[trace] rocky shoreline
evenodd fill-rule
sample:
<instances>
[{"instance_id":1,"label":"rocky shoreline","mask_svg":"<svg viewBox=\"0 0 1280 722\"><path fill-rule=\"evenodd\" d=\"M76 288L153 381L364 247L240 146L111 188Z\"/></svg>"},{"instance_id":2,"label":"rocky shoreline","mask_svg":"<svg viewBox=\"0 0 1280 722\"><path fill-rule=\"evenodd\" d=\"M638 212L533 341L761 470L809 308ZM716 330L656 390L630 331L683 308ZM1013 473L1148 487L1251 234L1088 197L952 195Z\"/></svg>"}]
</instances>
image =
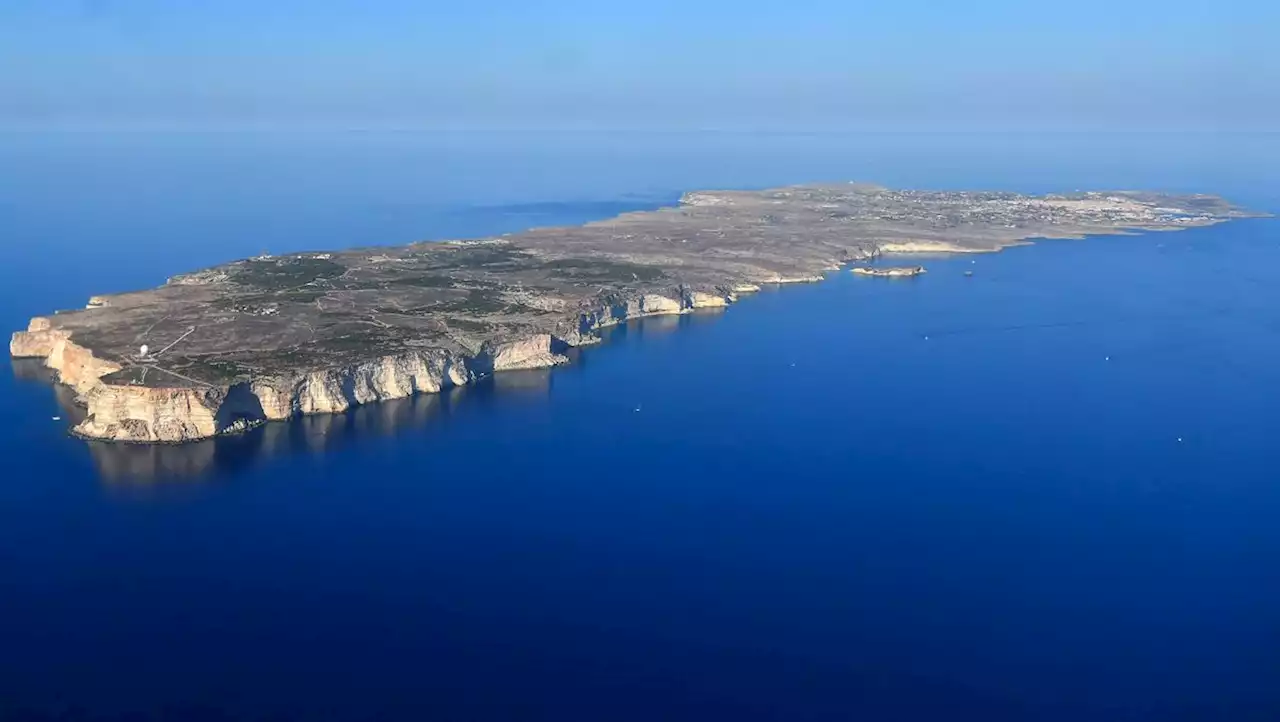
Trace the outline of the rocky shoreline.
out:
<instances>
[{"instance_id":1,"label":"rocky shoreline","mask_svg":"<svg viewBox=\"0 0 1280 722\"><path fill-rule=\"evenodd\" d=\"M680 299L650 294L585 314L578 332L559 336L544 334L497 343L472 357L435 349L375 357L350 366L254 379L225 386L189 385L174 387L103 383L102 378L121 369L119 364L94 357L93 352L76 344L67 333L51 328L49 317L33 318L27 331L14 333L10 345L11 357L40 359L56 376L57 381L74 389L89 413L71 432L84 438L131 443L182 443L242 431L268 421L282 421L299 415L341 413L355 406L445 391L499 372L550 368L570 362L563 349L599 343L597 332L609 327L649 317L687 314L696 310L724 308L741 294L759 291L759 285L745 284L726 296L699 294ZM774 284L805 283L823 280L818 276L775 279Z\"/></svg>"},{"instance_id":2,"label":"rocky shoreline","mask_svg":"<svg viewBox=\"0 0 1280 722\"><path fill-rule=\"evenodd\" d=\"M10 340L12 357L40 359L87 409L73 433L92 439L145 443L178 443L211 437L302 415L344 412L354 406L443 391L504 371L553 367L567 362L566 349L599 342L601 329L641 318L725 307L766 284L816 282L828 273L891 250L994 251L1035 238L1186 228L1250 215L1215 197L1129 194L1029 197L1012 194L967 194L891 191L870 185L801 186L758 192L688 193L677 208L632 214L576 228L541 229L495 239L250 259L175 278L156 290L91 298L85 309L38 317ZM853 273L894 278L924 273L919 267L856 267Z\"/></svg>"},{"instance_id":3,"label":"rocky shoreline","mask_svg":"<svg viewBox=\"0 0 1280 722\"><path fill-rule=\"evenodd\" d=\"M853 274L873 277L896 278L903 278L919 276L927 272L924 266L879 267L867 267L859 266L850 270Z\"/></svg>"}]
</instances>

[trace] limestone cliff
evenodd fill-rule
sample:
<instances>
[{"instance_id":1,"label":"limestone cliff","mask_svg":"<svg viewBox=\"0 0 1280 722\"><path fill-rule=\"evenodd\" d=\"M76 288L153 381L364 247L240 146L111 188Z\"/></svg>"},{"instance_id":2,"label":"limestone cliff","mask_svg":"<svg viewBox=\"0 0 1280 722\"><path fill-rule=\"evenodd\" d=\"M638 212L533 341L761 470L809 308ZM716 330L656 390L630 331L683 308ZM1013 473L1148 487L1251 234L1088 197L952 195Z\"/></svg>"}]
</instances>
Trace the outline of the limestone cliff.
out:
<instances>
[{"instance_id":1,"label":"limestone cliff","mask_svg":"<svg viewBox=\"0 0 1280 722\"><path fill-rule=\"evenodd\" d=\"M467 384L477 376L476 365L493 370L493 364L433 350L384 357L350 367L312 371L295 375L267 377L225 386L201 385L167 387L104 383L101 378L121 369L119 365L95 359L90 353L63 338L49 339L46 331L15 333L10 352L16 357L38 357L79 393L78 400L87 407L86 419L73 430L88 438L134 442L184 442L240 430L264 421L283 420L300 414L337 413L361 404L406 397L416 393L436 393L453 386ZM509 344L498 349L496 370L549 366L567 361L565 357L549 353L550 335Z\"/></svg>"},{"instance_id":2,"label":"limestone cliff","mask_svg":"<svg viewBox=\"0 0 1280 722\"><path fill-rule=\"evenodd\" d=\"M358 405L442 391L497 372L551 367L569 362L555 347L580 346L599 341L598 332L606 327L649 316L685 314L699 308L724 308L736 298L736 292L698 291L681 288L674 296L644 294L579 314L577 325L560 325L566 331L488 342L471 356L433 349L384 356L352 366L264 376L224 386L198 383L164 386L106 382L103 378L123 369L121 364L96 358L93 353L73 342L69 332L52 327L48 318L34 318L26 331L14 333L9 349L13 357L41 359L63 382L75 389L87 415L73 432L94 439L146 443L181 443L241 430L266 421L284 420L298 415L340 413ZM746 283L735 290L746 294L759 288Z\"/></svg>"},{"instance_id":3,"label":"limestone cliff","mask_svg":"<svg viewBox=\"0 0 1280 722\"><path fill-rule=\"evenodd\" d=\"M11 356L18 358L31 357L44 359L47 366L56 372L61 383L71 386L80 394L96 387L100 378L121 369L119 364L97 358L93 353L73 342L68 331L52 328L50 320L41 316L31 320L27 331L14 333L10 345Z\"/></svg>"},{"instance_id":4,"label":"limestone cliff","mask_svg":"<svg viewBox=\"0 0 1280 722\"><path fill-rule=\"evenodd\" d=\"M88 408L87 417L74 431L86 437L135 442L174 442L213 436L231 427L231 420L225 420L224 401L232 395L228 389L208 388L162 388L100 384L81 397Z\"/></svg>"}]
</instances>

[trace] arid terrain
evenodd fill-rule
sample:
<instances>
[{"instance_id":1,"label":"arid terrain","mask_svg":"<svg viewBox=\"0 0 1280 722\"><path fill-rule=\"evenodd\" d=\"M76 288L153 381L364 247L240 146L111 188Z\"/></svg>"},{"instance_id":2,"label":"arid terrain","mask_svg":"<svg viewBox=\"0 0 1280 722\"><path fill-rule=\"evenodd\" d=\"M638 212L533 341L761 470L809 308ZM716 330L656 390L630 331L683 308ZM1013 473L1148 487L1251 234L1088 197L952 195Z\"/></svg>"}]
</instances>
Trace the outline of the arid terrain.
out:
<instances>
[{"instance_id":1,"label":"arid terrain","mask_svg":"<svg viewBox=\"0 0 1280 722\"><path fill-rule=\"evenodd\" d=\"M341 412L354 405L443 390L501 370L546 367L565 362L564 348L597 342L599 329L633 318L724 306L765 284L816 281L851 262L868 262L885 253L994 251L1036 239L1199 227L1250 214L1215 196L1114 192L1032 197L1009 193L901 191L858 183L686 194L677 207L628 214L578 227L546 228L486 239L258 257L178 276L156 289L90 298L86 308L37 317L11 341L12 356L42 359L87 409L75 432L88 437L135 442L179 442L207 437L301 414Z\"/></svg>"}]
</instances>

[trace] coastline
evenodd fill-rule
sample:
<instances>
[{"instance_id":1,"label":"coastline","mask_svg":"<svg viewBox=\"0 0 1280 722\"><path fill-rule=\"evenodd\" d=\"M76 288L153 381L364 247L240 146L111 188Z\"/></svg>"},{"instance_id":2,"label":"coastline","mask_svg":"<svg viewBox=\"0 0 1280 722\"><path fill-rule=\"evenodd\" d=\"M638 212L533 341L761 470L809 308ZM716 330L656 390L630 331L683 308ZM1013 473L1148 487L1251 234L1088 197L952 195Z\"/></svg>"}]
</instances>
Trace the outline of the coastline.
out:
<instances>
[{"instance_id":1,"label":"coastline","mask_svg":"<svg viewBox=\"0 0 1280 722\"><path fill-rule=\"evenodd\" d=\"M294 387L293 397L271 407L290 409L285 413L267 414L255 419L241 415L211 433L202 432L211 424L216 424L218 411L249 395L260 398L280 395L278 380L264 380L203 389L181 388L143 388L102 383L101 378L121 369L118 364L95 357L92 351L76 344L69 336L49 332L46 317L33 318L28 330L14 333L10 348L12 358L37 361L53 374L53 382L73 390L77 405L100 412L104 406L148 406L147 410L132 409L133 414L162 417L179 409L188 416L203 411L194 428L183 428L181 438L135 439L104 434L93 413L87 413L85 420L68 431L72 435L88 440L137 445L181 444L244 432L264 423L285 422L294 417L344 413L354 407L420 395L437 394L507 372L549 369L570 363L568 357L551 349L581 348L604 342L595 332L645 318L680 316L702 311L724 309L738 300L739 295L759 292L765 285L778 287L825 281L825 275L773 279L739 287L731 298L700 298L685 305L671 298L650 298L636 310L617 315L612 308L603 309L575 342L548 335L514 340L496 354L502 360L496 362L480 356L451 358L426 373L426 384L416 379L408 385L396 382L412 367L431 363L417 355L386 355L355 365L311 373L283 384ZM355 385L352 393L339 393L328 399L303 400L296 397L302 387L338 389ZM536 350L524 353L522 347Z\"/></svg>"},{"instance_id":2,"label":"coastline","mask_svg":"<svg viewBox=\"0 0 1280 722\"><path fill-rule=\"evenodd\" d=\"M355 363L261 375L225 384L209 383L185 376L186 381L146 385L111 382L106 378L129 370L131 363L97 354L91 344L78 344L75 331L58 327L59 315L39 316L10 340L11 357L36 359L55 374L57 382L71 388L88 413L71 432L86 439L140 444L181 443L241 432L267 422L312 415L344 412L353 407L417 395L438 393L506 371L551 368L569 362L564 350L601 342L600 330L638 319L686 314L707 308L723 309L763 286L821 282L829 274L889 253L894 256L993 252L1042 240L1120 235L1214 225L1245 214L1236 213L1170 227L1117 226L1062 229L1061 233L998 233L986 246L936 241L866 243L840 258L820 257L803 262L798 272L762 274L715 286L680 284L671 290L649 289L610 295L608 303L577 309L547 330L489 340L475 349L422 347L395 353L377 353L377 349L362 349ZM111 308L112 296L92 297L87 309ZM685 194L681 204L698 205L707 194ZM621 215L620 220L647 214L642 212ZM173 370L159 369L163 373L182 376ZM546 228L527 233L547 233Z\"/></svg>"}]
</instances>

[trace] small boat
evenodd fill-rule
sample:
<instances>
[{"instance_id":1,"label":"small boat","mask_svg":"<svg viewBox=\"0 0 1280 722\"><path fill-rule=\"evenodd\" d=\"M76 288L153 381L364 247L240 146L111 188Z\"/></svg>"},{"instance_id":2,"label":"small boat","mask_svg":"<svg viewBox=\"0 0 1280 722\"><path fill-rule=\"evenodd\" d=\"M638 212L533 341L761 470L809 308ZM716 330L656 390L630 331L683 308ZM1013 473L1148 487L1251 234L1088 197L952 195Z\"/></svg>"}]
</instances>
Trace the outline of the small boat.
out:
<instances>
[{"instance_id":1,"label":"small boat","mask_svg":"<svg viewBox=\"0 0 1280 722\"><path fill-rule=\"evenodd\" d=\"M969 270L968 270L964 272L964 276L967 277L971 277L974 275L973 271Z\"/></svg>"}]
</instances>

